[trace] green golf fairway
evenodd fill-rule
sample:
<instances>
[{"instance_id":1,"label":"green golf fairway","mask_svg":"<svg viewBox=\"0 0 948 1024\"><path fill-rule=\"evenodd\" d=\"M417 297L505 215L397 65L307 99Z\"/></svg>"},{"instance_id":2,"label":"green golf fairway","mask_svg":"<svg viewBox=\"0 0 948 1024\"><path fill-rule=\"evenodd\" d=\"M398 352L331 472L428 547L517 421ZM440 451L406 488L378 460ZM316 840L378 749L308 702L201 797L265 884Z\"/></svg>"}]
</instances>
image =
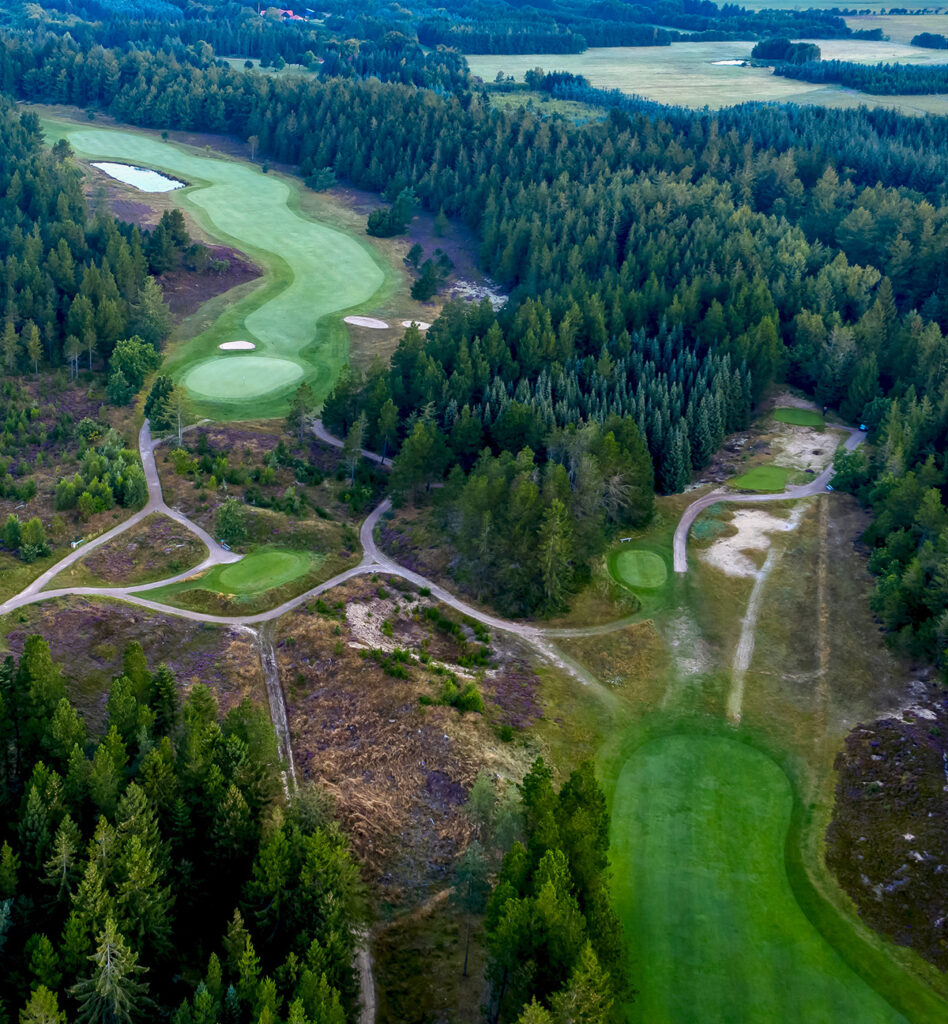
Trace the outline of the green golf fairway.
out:
<instances>
[{"instance_id":1,"label":"green golf fairway","mask_svg":"<svg viewBox=\"0 0 948 1024\"><path fill-rule=\"evenodd\" d=\"M789 470L784 467L770 465L755 467L744 474L727 482L729 486L739 489L768 493L778 493L784 490L786 485L786 480Z\"/></svg>"},{"instance_id":2,"label":"green golf fairway","mask_svg":"<svg viewBox=\"0 0 948 1024\"><path fill-rule=\"evenodd\" d=\"M188 182L189 187L174 193L174 201L187 208L210 234L252 256L267 271L263 282L224 312L210 328L170 354L168 370L194 392L195 399L224 417L274 415L284 412L287 395L303 378L309 382L319 400L326 396L348 356L348 337L339 314L366 305L385 283L388 276L370 248L356 238L308 218L298 212L298 186L247 163L208 156L133 131L92 128L46 120L47 134L65 137L80 157L124 162L162 171ZM219 343L247 339L257 344L256 353L219 351Z\"/></svg>"},{"instance_id":3,"label":"green golf fairway","mask_svg":"<svg viewBox=\"0 0 948 1024\"><path fill-rule=\"evenodd\" d=\"M619 582L634 588L654 589L663 585L667 578L667 567L663 558L654 552L638 549L622 550L614 560L612 564L613 573Z\"/></svg>"},{"instance_id":4,"label":"green golf fairway","mask_svg":"<svg viewBox=\"0 0 948 1024\"><path fill-rule=\"evenodd\" d=\"M748 1024L800 1024L804 1022L892 1022L906 1020L850 968L804 915L792 892L783 855L793 800L789 781L777 764L758 750L726 737L679 735L650 740L635 751L622 768L616 788L612 817L614 884L617 910L628 934L634 964L632 982L639 991L631 1008L631 1020L669 1024L741 1022Z\"/></svg>"},{"instance_id":5,"label":"green golf fairway","mask_svg":"<svg viewBox=\"0 0 948 1024\"><path fill-rule=\"evenodd\" d=\"M774 410L773 417L779 422L794 425L806 426L822 428L825 424L822 415L815 411L797 408L779 408Z\"/></svg>"},{"instance_id":6,"label":"green golf fairway","mask_svg":"<svg viewBox=\"0 0 948 1024\"><path fill-rule=\"evenodd\" d=\"M313 564L313 558L306 552L265 548L249 554L238 562L215 567L197 579L187 580L151 591L148 596L160 601L172 600L175 596L191 590L203 590L231 596L243 596L259 594L283 585L306 574Z\"/></svg>"}]
</instances>

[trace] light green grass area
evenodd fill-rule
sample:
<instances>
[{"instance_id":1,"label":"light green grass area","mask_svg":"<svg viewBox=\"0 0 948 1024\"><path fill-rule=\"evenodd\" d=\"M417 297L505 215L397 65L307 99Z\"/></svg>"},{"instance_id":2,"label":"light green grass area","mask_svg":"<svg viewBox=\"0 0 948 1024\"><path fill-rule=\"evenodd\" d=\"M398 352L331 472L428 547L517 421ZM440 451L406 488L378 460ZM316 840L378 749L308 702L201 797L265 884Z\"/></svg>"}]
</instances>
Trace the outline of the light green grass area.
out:
<instances>
[{"instance_id":1,"label":"light green grass area","mask_svg":"<svg viewBox=\"0 0 948 1024\"><path fill-rule=\"evenodd\" d=\"M840 87L808 83L773 75L771 69L716 65L714 61L749 58L755 41L723 42L678 43L662 47L596 47L579 54L474 55L466 57L473 73L490 83L499 70L521 82L526 71L536 67L585 75L594 87L641 95L662 103L713 109L749 101L789 102L851 108L862 104L895 108L907 113L948 112L948 96L910 97L873 96ZM901 43L852 40L816 40L824 58L876 63L881 61L915 63L944 63L945 51L927 51Z\"/></svg>"},{"instance_id":2,"label":"light green grass area","mask_svg":"<svg viewBox=\"0 0 948 1024\"><path fill-rule=\"evenodd\" d=\"M790 784L782 769L762 752L725 736L673 735L648 741L628 758L617 780L612 816L614 883L617 909L625 926L636 963L633 981L639 991L630 1012L633 1021L681 1024L742 1021L763 1024L858 1021L865 1024L906 1020L853 971L806 917L791 888L783 853L794 800Z\"/></svg>"},{"instance_id":3,"label":"light green grass area","mask_svg":"<svg viewBox=\"0 0 948 1024\"><path fill-rule=\"evenodd\" d=\"M797 408L776 408L773 413L774 418L779 422L794 425L822 428L826 425L822 414L812 410Z\"/></svg>"},{"instance_id":4,"label":"light green grass area","mask_svg":"<svg viewBox=\"0 0 948 1024\"><path fill-rule=\"evenodd\" d=\"M265 270L264 279L231 304L203 332L172 347L165 368L190 389L204 412L223 419L274 416L285 410L287 396L305 378L320 400L328 393L348 356L348 337L341 315L353 312L372 312L376 303L401 280L397 273L363 240L300 213L300 183L242 161L217 157L129 130L90 128L59 121L43 120L48 136L67 138L77 154L86 159L106 159L149 167L188 181L189 187L175 193L175 201L186 207L208 234L245 252ZM220 352L220 342L246 339L257 344L256 352Z\"/></svg>"},{"instance_id":5,"label":"light green grass area","mask_svg":"<svg viewBox=\"0 0 948 1024\"><path fill-rule=\"evenodd\" d=\"M766 493L777 493L785 490L789 470L784 467L772 465L761 465L753 468L740 476L728 481L731 488Z\"/></svg>"},{"instance_id":6,"label":"light green grass area","mask_svg":"<svg viewBox=\"0 0 948 1024\"><path fill-rule=\"evenodd\" d=\"M488 95L492 106L500 109L509 111L524 108L530 109L542 116L560 115L574 122L584 122L604 119L606 112L601 108L577 101L551 98L548 94L532 90L524 91L504 92L490 91Z\"/></svg>"},{"instance_id":7,"label":"light green grass area","mask_svg":"<svg viewBox=\"0 0 948 1024\"><path fill-rule=\"evenodd\" d=\"M909 44L912 38L921 32L927 32L948 35L948 14L903 15L864 15L845 18L846 24L854 30L869 30L881 28L884 35L894 42ZM859 9L871 9L875 5L859 3ZM941 51L943 60L948 62L948 52Z\"/></svg>"},{"instance_id":8,"label":"light green grass area","mask_svg":"<svg viewBox=\"0 0 948 1024\"><path fill-rule=\"evenodd\" d=\"M622 583L634 589L646 589L653 590L665 584L668 574L665 560L656 552L640 549L620 550L610 566L618 582Z\"/></svg>"},{"instance_id":9,"label":"light green grass area","mask_svg":"<svg viewBox=\"0 0 948 1024\"><path fill-rule=\"evenodd\" d=\"M247 555L239 562L215 567L199 577L149 591L146 596L162 602L175 603L175 598L190 591L198 590L216 593L228 597L241 597L254 596L279 587L303 576L313 567L315 558L307 552L270 548L262 548Z\"/></svg>"}]
</instances>

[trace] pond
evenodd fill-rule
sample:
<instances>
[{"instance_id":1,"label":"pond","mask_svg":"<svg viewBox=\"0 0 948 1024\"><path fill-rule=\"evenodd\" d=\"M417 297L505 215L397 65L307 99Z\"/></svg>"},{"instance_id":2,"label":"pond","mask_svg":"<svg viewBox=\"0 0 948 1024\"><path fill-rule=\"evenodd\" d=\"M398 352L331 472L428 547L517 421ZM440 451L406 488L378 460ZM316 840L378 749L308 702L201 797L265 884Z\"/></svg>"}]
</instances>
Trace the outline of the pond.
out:
<instances>
[{"instance_id":1,"label":"pond","mask_svg":"<svg viewBox=\"0 0 948 1024\"><path fill-rule=\"evenodd\" d=\"M107 162L95 162L91 165L112 177L145 192L154 193L162 193L186 187L186 183L172 178L151 169L119 163Z\"/></svg>"}]
</instances>

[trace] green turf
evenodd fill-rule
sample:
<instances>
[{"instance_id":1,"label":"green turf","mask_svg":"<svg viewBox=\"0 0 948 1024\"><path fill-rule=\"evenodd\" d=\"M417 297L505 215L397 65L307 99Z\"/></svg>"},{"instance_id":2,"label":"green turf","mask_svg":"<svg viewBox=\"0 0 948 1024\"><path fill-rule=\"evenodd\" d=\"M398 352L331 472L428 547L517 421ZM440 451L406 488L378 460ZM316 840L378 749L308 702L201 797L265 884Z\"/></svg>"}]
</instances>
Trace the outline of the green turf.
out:
<instances>
[{"instance_id":1,"label":"green turf","mask_svg":"<svg viewBox=\"0 0 948 1024\"><path fill-rule=\"evenodd\" d=\"M813 410L797 408L776 408L773 413L774 418L779 422L794 425L823 428L825 424L823 416L819 413Z\"/></svg>"},{"instance_id":2,"label":"green turf","mask_svg":"<svg viewBox=\"0 0 948 1024\"><path fill-rule=\"evenodd\" d=\"M263 548L247 555L239 562L215 567L199 578L187 580L151 591L146 595L158 601L172 601L177 595L194 590L203 590L230 596L245 596L259 594L283 585L306 574L313 565L313 558L309 553L275 548Z\"/></svg>"},{"instance_id":3,"label":"green turf","mask_svg":"<svg viewBox=\"0 0 948 1024\"><path fill-rule=\"evenodd\" d=\"M784 467L773 465L764 465L755 467L742 475L728 482L730 486L737 489L768 493L778 493L784 490L789 470Z\"/></svg>"},{"instance_id":4,"label":"green turf","mask_svg":"<svg viewBox=\"0 0 948 1024\"><path fill-rule=\"evenodd\" d=\"M906 1020L850 968L803 914L790 885L783 853L793 802L791 786L781 767L760 751L724 736L674 735L648 741L631 755L619 773L613 803L613 860L617 909L628 933L635 963L632 982L639 991L631 1009L632 1021L684 1024L740 1021L763 1024L858 1021L863 1024Z\"/></svg>"},{"instance_id":5,"label":"green turf","mask_svg":"<svg viewBox=\"0 0 948 1024\"><path fill-rule=\"evenodd\" d=\"M362 239L306 217L299 212L299 185L292 179L262 172L258 165L209 155L129 130L91 128L44 119L44 126L51 137L66 137L80 157L129 162L163 171L190 183L190 187L174 193L174 200L186 208L209 234L249 254L265 271L264 280L228 308L209 328L172 350L166 364L169 371L193 391L203 410L219 418L271 416L284 412L288 396L305 377L320 400L327 394L348 357L348 336L341 317L351 312L371 312L381 293L397 276ZM255 353L221 353L219 343L232 340L250 340L258 346Z\"/></svg>"},{"instance_id":6,"label":"green turf","mask_svg":"<svg viewBox=\"0 0 948 1024\"><path fill-rule=\"evenodd\" d=\"M657 553L641 549L625 549L620 551L609 567L618 581L632 588L655 589L662 586L667 580L667 567L664 559Z\"/></svg>"}]
</instances>

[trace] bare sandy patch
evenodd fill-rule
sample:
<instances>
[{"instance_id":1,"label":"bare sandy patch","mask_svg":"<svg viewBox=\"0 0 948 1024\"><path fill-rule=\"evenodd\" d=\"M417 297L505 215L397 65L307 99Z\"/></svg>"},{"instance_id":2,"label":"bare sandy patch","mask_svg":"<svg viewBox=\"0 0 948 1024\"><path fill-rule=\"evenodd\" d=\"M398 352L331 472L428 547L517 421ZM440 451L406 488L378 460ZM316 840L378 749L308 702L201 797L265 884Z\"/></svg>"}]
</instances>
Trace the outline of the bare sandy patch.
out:
<instances>
[{"instance_id":1,"label":"bare sandy patch","mask_svg":"<svg viewBox=\"0 0 948 1024\"><path fill-rule=\"evenodd\" d=\"M796 528L798 520L781 518L759 509L740 509L733 513L730 524L737 532L729 536L716 539L700 556L709 565L730 576L737 577L755 577L758 573L758 566L747 552L767 552L771 545L771 534L791 531Z\"/></svg>"},{"instance_id":2,"label":"bare sandy patch","mask_svg":"<svg viewBox=\"0 0 948 1024\"><path fill-rule=\"evenodd\" d=\"M227 351L247 351L254 350L257 346L253 343L245 340L236 340L219 344L219 349Z\"/></svg>"},{"instance_id":3,"label":"bare sandy patch","mask_svg":"<svg viewBox=\"0 0 948 1024\"><path fill-rule=\"evenodd\" d=\"M425 331L432 327L430 323L422 321L403 320L400 325L405 328L409 328L414 325L421 331Z\"/></svg>"},{"instance_id":4,"label":"bare sandy patch","mask_svg":"<svg viewBox=\"0 0 948 1024\"><path fill-rule=\"evenodd\" d=\"M818 476L832 461L836 451L843 438L842 434L828 426L822 431L809 427L777 423L770 443L774 462L779 465L799 470L808 470Z\"/></svg>"},{"instance_id":5,"label":"bare sandy patch","mask_svg":"<svg viewBox=\"0 0 948 1024\"><path fill-rule=\"evenodd\" d=\"M351 325L374 329L388 329L390 325L386 322L376 318L361 316L345 316L344 322Z\"/></svg>"}]
</instances>

